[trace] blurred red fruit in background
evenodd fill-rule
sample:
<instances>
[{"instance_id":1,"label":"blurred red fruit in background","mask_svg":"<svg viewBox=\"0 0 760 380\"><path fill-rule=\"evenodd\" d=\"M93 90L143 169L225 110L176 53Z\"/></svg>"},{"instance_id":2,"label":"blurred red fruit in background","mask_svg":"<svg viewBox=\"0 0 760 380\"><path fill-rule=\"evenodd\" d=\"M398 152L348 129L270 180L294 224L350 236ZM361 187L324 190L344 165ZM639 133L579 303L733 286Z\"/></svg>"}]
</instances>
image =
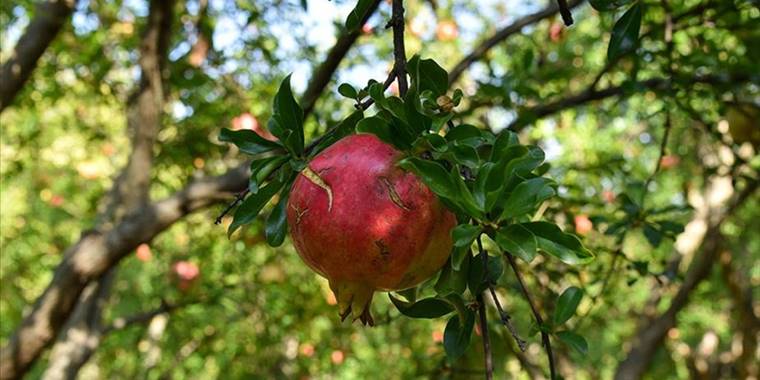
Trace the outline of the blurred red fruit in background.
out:
<instances>
[{"instance_id":1,"label":"blurred red fruit in background","mask_svg":"<svg viewBox=\"0 0 760 380\"><path fill-rule=\"evenodd\" d=\"M257 133L261 137L270 141L275 141L278 139L265 128L262 128L260 124L256 118L250 113L246 112L232 119L232 130L252 130Z\"/></svg>"},{"instance_id":2,"label":"blurred red fruit in background","mask_svg":"<svg viewBox=\"0 0 760 380\"><path fill-rule=\"evenodd\" d=\"M454 21L450 20L445 20L439 22L436 29L436 36L438 40L443 41L452 41L458 37L458 29L457 25Z\"/></svg>"},{"instance_id":3,"label":"blurred red fruit in background","mask_svg":"<svg viewBox=\"0 0 760 380\"><path fill-rule=\"evenodd\" d=\"M147 262L151 260L152 258L152 253L150 248L148 244L144 243L138 246L136 250L136 256L139 260L143 262Z\"/></svg>"},{"instance_id":4,"label":"blurred red fruit in background","mask_svg":"<svg viewBox=\"0 0 760 380\"><path fill-rule=\"evenodd\" d=\"M593 227L593 223L588 217L587 215L577 215L574 219L576 232L580 235L585 235L592 231Z\"/></svg>"}]
</instances>

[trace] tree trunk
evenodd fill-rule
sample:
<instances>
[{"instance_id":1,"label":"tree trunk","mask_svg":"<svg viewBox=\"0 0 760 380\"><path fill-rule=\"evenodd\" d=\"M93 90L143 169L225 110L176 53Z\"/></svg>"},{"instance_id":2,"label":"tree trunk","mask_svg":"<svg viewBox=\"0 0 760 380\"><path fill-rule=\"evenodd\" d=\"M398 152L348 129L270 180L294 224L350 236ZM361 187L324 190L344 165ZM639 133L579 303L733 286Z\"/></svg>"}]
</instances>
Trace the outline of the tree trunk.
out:
<instances>
[{"instance_id":1,"label":"tree trunk","mask_svg":"<svg viewBox=\"0 0 760 380\"><path fill-rule=\"evenodd\" d=\"M12 56L0 67L0 112L10 105L18 92L22 89L24 84L30 76L36 66L38 60L57 35L71 14L76 4L76 0L56 0L38 4L36 17L32 20L15 47Z\"/></svg>"},{"instance_id":2,"label":"tree trunk","mask_svg":"<svg viewBox=\"0 0 760 380\"><path fill-rule=\"evenodd\" d=\"M752 182L737 196L731 197L733 190L730 177L712 178L704 195L697 198L699 203L695 205L696 218L687 226L685 233L687 239L679 239L678 243L688 241L689 245L699 245L687 271L684 281L665 312L653 319L645 317L632 339L632 347L625 358L618 366L615 376L615 380L631 380L640 379L651 364L669 329L675 327L677 314L687 305L690 293L708 276L722 248L723 238L720 230L722 222L731 215L744 200L756 190L758 182Z\"/></svg>"},{"instance_id":3,"label":"tree trunk","mask_svg":"<svg viewBox=\"0 0 760 380\"><path fill-rule=\"evenodd\" d=\"M154 144L161 125L165 94L163 74L167 57L171 26L173 1L153 0L150 5L147 25L140 46L141 53L139 61L141 72L141 79L128 107L127 127L131 134L132 150L127 164L116 180L108 197L106 209L99 217L99 225L111 225L119 223L125 215L138 211L149 203L149 194ZM102 333L102 312L109 297L112 283L117 272L115 267L100 279L89 284L85 289L73 313L61 332L50 356L48 367L43 376L47 380L74 379L81 368L89 359L100 344Z\"/></svg>"}]
</instances>

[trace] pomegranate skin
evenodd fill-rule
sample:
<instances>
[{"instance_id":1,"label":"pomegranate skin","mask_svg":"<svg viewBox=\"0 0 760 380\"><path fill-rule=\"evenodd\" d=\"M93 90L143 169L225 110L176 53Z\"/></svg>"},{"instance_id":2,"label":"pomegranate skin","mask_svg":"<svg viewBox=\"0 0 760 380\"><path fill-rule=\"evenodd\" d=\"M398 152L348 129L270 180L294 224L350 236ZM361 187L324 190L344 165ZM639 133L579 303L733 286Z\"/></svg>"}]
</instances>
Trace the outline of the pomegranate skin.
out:
<instances>
[{"instance_id":1,"label":"pomegranate skin","mask_svg":"<svg viewBox=\"0 0 760 380\"><path fill-rule=\"evenodd\" d=\"M327 278L339 304L341 316L345 319L349 314L367 324L374 324L368 308L374 292L406 289L415 286L438 271L447 260L452 246L450 231L456 224L456 218L416 176L397 167L396 163L401 157L401 153L372 134L357 134L343 138L315 157L295 181L291 190L287 211L287 216L292 238L297 251L310 268Z\"/></svg>"}]
</instances>

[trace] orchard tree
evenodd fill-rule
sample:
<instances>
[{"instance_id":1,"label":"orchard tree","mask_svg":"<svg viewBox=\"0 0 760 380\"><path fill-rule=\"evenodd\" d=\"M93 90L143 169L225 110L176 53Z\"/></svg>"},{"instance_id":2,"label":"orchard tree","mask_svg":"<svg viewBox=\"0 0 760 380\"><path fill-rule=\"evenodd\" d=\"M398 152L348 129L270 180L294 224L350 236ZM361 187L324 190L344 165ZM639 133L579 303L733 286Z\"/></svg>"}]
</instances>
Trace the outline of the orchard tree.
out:
<instances>
[{"instance_id":1,"label":"orchard tree","mask_svg":"<svg viewBox=\"0 0 760 380\"><path fill-rule=\"evenodd\" d=\"M760 241L750 224L757 216L760 96L754 44L760 40L760 10L755 2L559 1L528 6L505 3L358 0L337 25L333 47L318 53L310 29L331 3L154 1L143 3L55 1L2 6L3 29L17 40L12 51L3 49L0 98L3 129L2 348L0 378L56 378L129 376L294 377L333 373L336 377L493 377L638 379L645 375L684 378L757 378L760 323L753 294ZM387 71L377 78L359 76L376 62L388 62ZM310 76L288 75L302 63L317 62ZM297 77L304 83L300 98L290 85ZM81 218L81 232L69 221Z\"/></svg>"}]
</instances>

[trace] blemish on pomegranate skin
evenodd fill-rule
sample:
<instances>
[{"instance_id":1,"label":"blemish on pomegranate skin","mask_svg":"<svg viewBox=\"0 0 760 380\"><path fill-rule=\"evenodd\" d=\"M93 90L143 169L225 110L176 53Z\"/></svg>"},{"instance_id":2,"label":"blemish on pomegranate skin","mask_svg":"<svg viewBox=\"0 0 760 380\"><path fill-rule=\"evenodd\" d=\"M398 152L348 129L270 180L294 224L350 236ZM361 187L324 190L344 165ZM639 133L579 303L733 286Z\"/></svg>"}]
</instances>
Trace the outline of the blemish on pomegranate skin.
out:
<instances>
[{"instance_id":1,"label":"blemish on pomegranate skin","mask_svg":"<svg viewBox=\"0 0 760 380\"><path fill-rule=\"evenodd\" d=\"M303 216L307 213L309 209L305 208L302 210L298 207L294 205L291 205L296 214L296 226L300 225Z\"/></svg>"},{"instance_id":2,"label":"blemish on pomegranate skin","mask_svg":"<svg viewBox=\"0 0 760 380\"><path fill-rule=\"evenodd\" d=\"M381 240L377 240L376 239L375 244L380 250L380 252L381 256L386 257L389 255L390 255L390 250L389 252L388 248L382 239Z\"/></svg>"},{"instance_id":3,"label":"blemish on pomegranate skin","mask_svg":"<svg viewBox=\"0 0 760 380\"><path fill-rule=\"evenodd\" d=\"M392 202L397 206L402 209L406 211L410 211L410 208L404 204L396 190L393 184L385 177L380 177L381 182L386 186L389 196Z\"/></svg>"}]
</instances>

